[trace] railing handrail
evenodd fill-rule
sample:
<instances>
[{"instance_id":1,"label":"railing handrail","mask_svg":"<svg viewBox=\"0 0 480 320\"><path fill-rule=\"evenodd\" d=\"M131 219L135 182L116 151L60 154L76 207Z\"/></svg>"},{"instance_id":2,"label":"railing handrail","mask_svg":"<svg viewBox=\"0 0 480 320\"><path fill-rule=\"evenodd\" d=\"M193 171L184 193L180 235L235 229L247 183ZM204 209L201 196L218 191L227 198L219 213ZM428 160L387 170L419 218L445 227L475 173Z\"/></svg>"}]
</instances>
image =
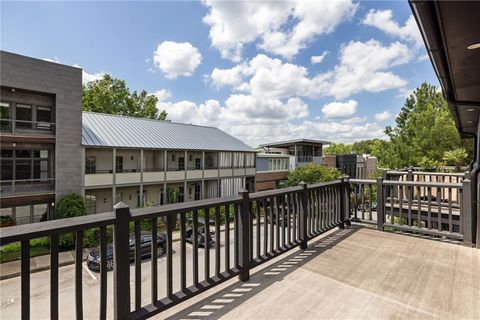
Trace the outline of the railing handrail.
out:
<instances>
[{"instance_id":1,"label":"railing handrail","mask_svg":"<svg viewBox=\"0 0 480 320\"><path fill-rule=\"evenodd\" d=\"M28 179L10 180L0 180L0 183L4 183L5 182L10 183L15 182L29 182L33 181L44 182L54 181L56 179L54 178L37 178L35 179Z\"/></svg>"},{"instance_id":2,"label":"railing handrail","mask_svg":"<svg viewBox=\"0 0 480 320\"><path fill-rule=\"evenodd\" d=\"M61 219L47 221L38 223L26 224L2 228L0 235L0 241L1 245L48 236L69 232L82 230L113 224L115 221L115 215L111 212L107 213L98 214Z\"/></svg>"},{"instance_id":3,"label":"railing handrail","mask_svg":"<svg viewBox=\"0 0 480 320\"><path fill-rule=\"evenodd\" d=\"M53 125L57 124L55 122L39 121L26 120L8 119L2 118L1 121L10 122L17 122L26 123L30 123L34 124L39 123Z\"/></svg>"},{"instance_id":4,"label":"railing handrail","mask_svg":"<svg viewBox=\"0 0 480 320\"><path fill-rule=\"evenodd\" d=\"M461 184L463 183L451 183L433 182L411 181L403 181L387 180L383 180L382 184L387 185L393 185L419 187L432 187L443 188L447 187L452 188L456 188L461 189L463 185Z\"/></svg>"},{"instance_id":5,"label":"railing handrail","mask_svg":"<svg viewBox=\"0 0 480 320\"><path fill-rule=\"evenodd\" d=\"M279 196L288 193L293 192L297 192L302 190L302 187L296 186L292 187L290 187L279 189L271 190L259 191L254 193L250 193L250 199L258 199L271 196Z\"/></svg>"},{"instance_id":6,"label":"railing handrail","mask_svg":"<svg viewBox=\"0 0 480 320\"><path fill-rule=\"evenodd\" d=\"M352 183L363 184L372 184L372 185L377 183L376 180L372 179L352 179L348 180Z\"/></svg>"},{"instance_id":7,"label":"railing handrail","mask_svg":"<svg viewBox=\"0 0 480 320\"><path fill-rule=\"evenodd\" d=\"M414 171L410 171L413 175L442 176L447 176L464 177L466 173L452 173L436 172L432 172ZM410 172L408 171L392 170L387 170L386 172L387 174L396 175L406 175Z\"/></svg>"},{"instance_id":8,"label":"railing handrail","mask_svg":"<svg viewBox=\"0 0 480 320\"><path fill-rule=\"evenodd\" d=\"M334 180L332 181L319 183L307 185L307 189L314 189L329 186L341 184L343 182L340 180Z\"/></svg>"}]
</instances>

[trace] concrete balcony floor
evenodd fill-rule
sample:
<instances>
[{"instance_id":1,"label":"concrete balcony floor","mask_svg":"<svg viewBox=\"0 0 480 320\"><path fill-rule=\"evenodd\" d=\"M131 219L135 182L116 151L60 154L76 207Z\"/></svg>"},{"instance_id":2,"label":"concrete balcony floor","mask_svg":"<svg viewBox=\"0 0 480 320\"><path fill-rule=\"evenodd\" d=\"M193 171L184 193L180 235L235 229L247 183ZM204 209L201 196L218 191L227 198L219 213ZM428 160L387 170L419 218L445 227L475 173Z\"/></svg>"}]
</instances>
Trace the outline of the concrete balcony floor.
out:
<instances>
[{"instance_id":1,"label":"concrete balcony floor","mask_svg":"<svg viewBox=\"0 0 480 320\"><path fill-rule=\"evenodd\" d=\"M480 319L480 250L466 247L461 245L400 234L378 231L358 226L353 226L344 230L336 230L325 235L319 240L313 240L306 251L295 249L268 264L253 269L249 282L242 283L234 279L160 314L156 318L180 319L408 319Z\"/></svg>"}]
</instances>

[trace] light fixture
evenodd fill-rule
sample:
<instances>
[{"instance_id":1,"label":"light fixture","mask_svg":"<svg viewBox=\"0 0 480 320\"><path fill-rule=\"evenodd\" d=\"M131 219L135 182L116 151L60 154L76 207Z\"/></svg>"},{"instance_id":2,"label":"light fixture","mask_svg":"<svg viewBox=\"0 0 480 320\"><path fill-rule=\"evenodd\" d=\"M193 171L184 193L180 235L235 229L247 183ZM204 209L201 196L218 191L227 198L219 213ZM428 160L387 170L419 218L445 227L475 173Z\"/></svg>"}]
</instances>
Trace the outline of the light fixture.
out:
<instances>
[{"instance_id":1,"label":"light fixture","mask_svg":"<svg viewBox=\"0 0 480 320\"><path fill-rule=\"evenodd\" d=\"M469 108L465 111L469 112L473 112L474 110L474 108Z\"/></svg>"},{"instance_id":2,"label":"light fixture","mask_svg":"<svg viewBox=\"0 0 480 320\"><path fill-rule=\"evenodd\" d=\"M471 50L475 49L479 49L480 47L480 42L475 42L477 43L474 43L470 45L467 46L467 49Z\"/></svg>"},{"instance_id":3,"label":"light fixture","mask_svg":"<svg viewBox=\"0 0 480 320\"><path fill-rule=\"evenodd\" d=\"M14 92L17 91L13 88L12 87L11 92Z\"/></svg>"},{"instance_id":4,"label":"light fixture","mask_svg":"<svg viewBox=\"0 0 480 320\"><path fill-rule=\"evenodd\" d=\"M472 120L468 120L467 122L468 124L472 124L474 122Z\"/></svg>"}]
</instances>

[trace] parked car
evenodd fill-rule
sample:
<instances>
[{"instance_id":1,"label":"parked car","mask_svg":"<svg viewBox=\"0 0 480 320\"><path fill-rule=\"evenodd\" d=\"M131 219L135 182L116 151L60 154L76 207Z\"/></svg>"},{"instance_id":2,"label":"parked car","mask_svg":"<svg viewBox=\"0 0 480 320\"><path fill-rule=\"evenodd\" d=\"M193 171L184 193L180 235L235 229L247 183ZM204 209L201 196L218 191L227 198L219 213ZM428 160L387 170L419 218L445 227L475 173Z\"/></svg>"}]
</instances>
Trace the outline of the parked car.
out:
<instances>
[{"instance_id":1,"label":"parked car","mask_svg":"<svg viewBox=\"0 0 480 320\"><path fill-rule=\"evenodd\" d=\"M141 254L142 258L146 257L151 255L151 248L152 240L151 233L147 231L141 231ZM100 249L96 248L89 253L87 257L87 265L90 270L96 271L100 271L100 264L101 258L100 253ZM161 233L157 234L157 256L163 256L166 252L166 235ZM107 259L106 263L108 271L113 269L113 247L111 244L107 244ZM130 234L129 241L129 252L130 260L134 260L135 254L135 234Z\"/></svg>"},{"instance_id":2,"label":"parked car","mask_svg":"<svg viewBox=\"0 0 480 320\"><path fill-rule=\"evenodd\" d=\"M197 236L198 246L201 247L205 247L205 223L204 219L200 218L198 219L199 225ZM186 242L192 243L193 245L194 236L193 231L193 227L189 227L186 231ZM210 230L209 234L208 235L208 243L209 247L211 247L215 244L214 237L214 231Z\"/></svg>"},{"instance_id":3,"label":"parked car","mask_svg":"<svg viewBox=\"0 0 480 320\"><path fill-rule=\"evenodd\" d=\"M376 202L372 202L372 203L371 207L372 211L377 209L377 204ZM368 211L369 209L369 204L367 203L365 203L365 211ZM363 210L363 206L361 203L358 207L358 210L361 211Z\"/></svg>"}]
</instances>

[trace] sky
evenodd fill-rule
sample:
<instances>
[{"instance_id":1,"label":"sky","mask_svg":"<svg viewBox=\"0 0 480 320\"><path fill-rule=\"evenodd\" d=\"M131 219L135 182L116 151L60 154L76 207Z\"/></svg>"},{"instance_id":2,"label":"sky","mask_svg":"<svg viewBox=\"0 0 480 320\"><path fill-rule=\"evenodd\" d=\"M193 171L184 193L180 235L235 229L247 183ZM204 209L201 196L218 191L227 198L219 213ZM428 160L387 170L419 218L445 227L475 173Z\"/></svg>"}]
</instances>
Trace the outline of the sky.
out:
<instances>
[{"instance_id":1,"label":"sky","mask_svg":"<svg viewBox=\"0 0 480 320\"><path fill-rule=\"evenodd\" d=\"M410 93L423 82L438 83L407 1L393 1L305 0L253 2L205 0L201 1L97 2L1 2L1 49L27 56L82 67L84 82L97 79L108 73L125 81L131 90L144 90L159 97L157 108L168 111L168 119L173 121L218 127L254 147L264 143L301 138L306 138L348 143L364 139L385 138L384 127L395 124L395 118Z\"/></svg>"}]
</instances>

